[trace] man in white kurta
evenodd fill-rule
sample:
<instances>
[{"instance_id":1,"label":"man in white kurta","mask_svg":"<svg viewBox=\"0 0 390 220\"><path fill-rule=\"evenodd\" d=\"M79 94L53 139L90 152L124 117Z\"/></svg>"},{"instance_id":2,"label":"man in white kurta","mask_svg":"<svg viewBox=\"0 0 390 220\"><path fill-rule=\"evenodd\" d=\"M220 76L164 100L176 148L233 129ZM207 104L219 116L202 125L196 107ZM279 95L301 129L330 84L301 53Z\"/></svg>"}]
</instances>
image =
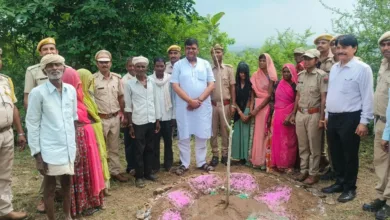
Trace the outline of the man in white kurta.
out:
<instances>
[{"instance_id":1,"label":"man in white kurta","mask_svg":"<svg viewBox=\"0 0 390 220\"><path fill-rule=\"evenodd\" d=\"M195 141L196 161L197 167L209 171L214 168L207 165L206 160L207 149L206 144L212 133L211 127L212 123L212 110L210 94L214 88L214 76L209 62L196 56L198 53L198 44L196 39L188 39L185 43L185 49L186 57L175 63L171 80L172 86L177 95L176 98L176 116L178 131L178 143L182 165L178 168L177 173L179 175L183 174L188 168L190 164L191 149L190 144L191 135L195 135Z\"/></svg>"}]
</instances>

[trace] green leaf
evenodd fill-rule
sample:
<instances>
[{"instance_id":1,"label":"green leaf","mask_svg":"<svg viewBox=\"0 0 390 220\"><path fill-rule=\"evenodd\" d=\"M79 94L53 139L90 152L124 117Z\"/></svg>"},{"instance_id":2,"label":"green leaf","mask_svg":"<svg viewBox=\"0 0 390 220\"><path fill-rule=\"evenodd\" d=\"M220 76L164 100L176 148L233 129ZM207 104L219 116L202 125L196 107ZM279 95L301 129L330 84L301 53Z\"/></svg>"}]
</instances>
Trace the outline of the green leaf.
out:
<instances>
[{"instance_id":1,"label":"green leaf","mask_svg":"<svg viewBox=\"0 0 390 220\"><path fill-rule=\"evenodd\" d=\"M212 25L214 26L217 25L217 24L219 21L225 14L224 12L220 12L218 13L213 16L212 17L210 20Z\"/></svg>"}]
</instances>

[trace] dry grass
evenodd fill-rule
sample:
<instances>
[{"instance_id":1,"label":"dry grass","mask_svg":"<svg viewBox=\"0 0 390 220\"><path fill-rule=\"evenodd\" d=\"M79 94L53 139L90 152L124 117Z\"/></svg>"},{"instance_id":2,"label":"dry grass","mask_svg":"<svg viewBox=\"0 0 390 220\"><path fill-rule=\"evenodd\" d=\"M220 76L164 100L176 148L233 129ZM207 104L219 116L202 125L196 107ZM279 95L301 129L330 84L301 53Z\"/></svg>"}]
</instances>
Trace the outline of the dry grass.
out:
<instances>
[{"instance_id":1,"label":"dry grass","mask_svg":"<svg viewBox=\"0 0 390 220\"><path fill-rule=\"evenodd\" d=\"M85 219L134 219L135 211L152 197L154 189L173 182L178 182L184 177L177 177L176 175L165 172L159 172L159 180L157 183L147 182L147 186L141 190L136 188L133 181L125 183L112 182L111 197L106 197L106 210L94 214L96 215ZM374 214L363 212L361 208L364 202L368 202L375 198L375 192L374 188L377 180L374 172L372 163L373 147L373 137L367 137L362 142L360 151L361 157L361 161L358 184L357 198L351 202L344 204L337 203L334 205L325 205L325 209L326 215L318 219L352 219L374 219ZM35 208L39 198L38 191L42 178L35 169L34 159L29 156L29 150L22 152L15 152L15 157L13 175L13 188L14 198L13 202L15 210L23 210L29 212L29 219L46 219L45 215L36 213ZM175 161L179 161L178 149L175 140L174 143ZM330 182L322 182L314 187L319 189L332 183ZM60 204L57 204L58 219L62 218ZM187 175L202 173L197 170L191 169ZM226 167L220 165L217 170L223 172ZM122 164L125 165L124 155L122 153ZM338 195L333 195L335 202ZM121 151L124 152L123 146Z\"/></svg>"}]
</instances>

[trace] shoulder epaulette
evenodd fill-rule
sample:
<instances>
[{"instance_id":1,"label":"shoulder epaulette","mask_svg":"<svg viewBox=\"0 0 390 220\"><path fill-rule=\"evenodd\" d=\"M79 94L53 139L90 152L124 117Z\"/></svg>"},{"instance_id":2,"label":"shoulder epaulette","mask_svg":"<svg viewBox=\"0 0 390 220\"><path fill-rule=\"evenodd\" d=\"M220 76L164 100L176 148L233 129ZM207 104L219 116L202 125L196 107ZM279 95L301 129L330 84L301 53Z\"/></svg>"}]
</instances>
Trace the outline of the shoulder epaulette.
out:
<instances>
[{"instance_id":1,"label":"shoulder epaulette","mask_svg":"<svg viewBox=\"0 0 390 220\"><path fill-rule=\"evenodd\" d=\"M223 64L228 67L233 68L233 66L229 64Z\"/></svg>"},{"instance_id":2,"label":"shoulder epaulette","mask_svg":"<svg viewBox=\"0 0 390 220\"><path fill-rule=\"evenodd\" d=\"M122 78L121 75L113 72L111 72L112 75L117 77L121 79Z\"/></svg>"},{"instance_id":3,"label":"shoulder epaulette","mask_svg":"<svg viewBox=\"0 0 390 220\"><path fill-rule=\"evenodd\" d=\"M29 70L35 69L40 67L40 64L34 64L36 65L30 66L26 69Z\"/></svg>"}]
</instances>

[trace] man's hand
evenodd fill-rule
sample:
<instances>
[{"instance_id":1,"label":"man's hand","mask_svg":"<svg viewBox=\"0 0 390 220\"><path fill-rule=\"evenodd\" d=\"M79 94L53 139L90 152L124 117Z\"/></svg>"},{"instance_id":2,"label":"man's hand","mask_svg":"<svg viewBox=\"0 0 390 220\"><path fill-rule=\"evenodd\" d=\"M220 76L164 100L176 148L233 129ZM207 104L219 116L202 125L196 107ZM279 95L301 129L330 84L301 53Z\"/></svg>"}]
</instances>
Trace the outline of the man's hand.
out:
<instances>
[{"instance_id":1,"label":"man's hand","mask_svg":"<svg viewBox=\"0 0 390 220\"><path fill-rule=\"evenodd\" d=\"M295 114L293 114L290 116L289 123L294 125L295 123Z\"/></svg>"},{"instance_id":2,"label":"man's hand","mask_svg":"<svg viewBox=\"0 0 390 220\"><path fill-rule=\"evenodd\" d=\"M384 152L388 153L389 151L389 141L383 140L381 142L381 147Z\"/></svg>"},{"instance_id":3,"label":"man's hand","mask_svg":"<svg viewBox=\"0 0 390 220\"><path fill-rule=\"evenodd\" d=\"M134 127L132 126L130 126L129 133L132 138L136 138L135 137Z\"/></svg>"},{"instance_id":4,"label":"man's hand","mask_svg":"<svg viewBox=\"0 0 390 220\"><path fill-rule=\"evenodd\" d=\"M157 119L156 124L155 134L156 132L157 134L160 130L160 123Z\"/></svg>"},{"instance_id":5,"label":"man's hand","mask_svg":"<svg viewBox=\"0 0 390 220\"><path fill-rule=\"evenodd\" d=\"M236 109L235 108L231 106L230 109L230 115L234 116Z\"/></svg>"},{"instance_id":6,"label":"man's hand","mask_svg":"<svg viewBox=\"0 0 390 220\"><path fill-rule=\"evenodd\" d=\"M291 117L291 115L288 115L283 122L284 127L285 126L289 126L290 125L290 121L289 121Z\"/></svg>"},{"instance_id":7,"label":"man's hand","mask_svg":"<svg viewBox=\"0 0 390 220\"><path fill-rule=\"evenodd\" d=\"M18 135L17 141L20 148L20 151L24 151L26 144L27 141L26 140L25 135Z\"/></svg>"},{"instance_id":8,"label":"man's hand","mask_svg":"<svg viewBox=\"0 0 390 220\"><path fill-rule=\"evenodd\" d=\"M328 126L328 119L323 120L325 121L324 124L325 129L327 130Z\"/></svg>"},{"instance_id":9,"label":"man's hand","mask_svg":"<svg viewBox=\"0 0 390 220\"><path fill-rule=\"evenodd\" d=\"M48 170L48 168L47 163L44 162L42 158L41 153L37 153L39 154L35 155L36 165L37 170L39 171L41 175L46 175L46 174Z\"/></svg>"},{"instance_id":10,"label":"man's hand","mask_svg":"<svg viewBox=\"0 0 390 220\"><path fill-rule=\"evenodd\" d=\"M355 134L356 134L361 137L366 135L368 134L368 130L367 126L363 124L359 124L355 132Z\"/></svg>"},{"instance_id":11,"label":"man's hand","mask_svg":"<svg viewBox=\"0 0 390 220\"><path fill-rule=\"evenodd\" d=\"M188 106L187 109L191 111L196 109L200 107L202 103L199 99L192 99L188 102Z\"/></svg>"},{"instance_id":12,"label":"man's hand","mask_svg":"<svg viewBox=\"0 0 390 220\"><path fill-rule=\"evenodd\" d=\"M325 121L320 120L318 125L318 129L323 129L325 126Z\"/></svg>"}]
</instances>

